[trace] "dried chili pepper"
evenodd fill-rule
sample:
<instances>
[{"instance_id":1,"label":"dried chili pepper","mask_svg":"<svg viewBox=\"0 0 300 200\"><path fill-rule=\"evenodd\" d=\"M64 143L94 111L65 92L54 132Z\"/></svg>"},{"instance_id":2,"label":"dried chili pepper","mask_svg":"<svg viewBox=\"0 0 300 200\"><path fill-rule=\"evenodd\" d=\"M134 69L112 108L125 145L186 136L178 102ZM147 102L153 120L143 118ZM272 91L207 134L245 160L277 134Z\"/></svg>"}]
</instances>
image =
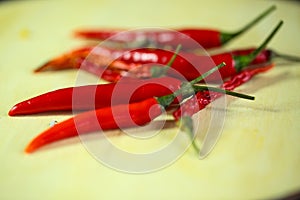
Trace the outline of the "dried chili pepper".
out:
<instances>
[{"instance_id":1,"label":"dried chili pepper","mask_svg":"<svg viewBox=\"0 0 300 200\"><path fill-rule=\"evenodd\" d=\"M184 116L192 116L192 115L206 107L210 102L222 96L222 94L218 92L219 93L215 92L211 91L201 91L196 93L195 97L188 100L184 103L176 110L173 113L174 118L177 120ZM269 70L274 66L273 64L262 67L260 67L252 69L247 69L234 76L229 80L223 83L220 87L228 91L232 90L253 78L256 74L264 72Z\"/></svg>"},{"instance_id":2,"label":"dried chili pepper","mask_svg":"<svg viewBox=\"0 0 300 200\"><path fill-rule=\"evenodd\" d=\"M50 60L40 66L36 69L33 71L37 72L46 71L61 70L65 69L76 68L76 69L80 68L82 64L84 61L88 56L92 52L97 55L98 66L107 66L111 64L114 60L116 58L122 55L125 51L123 50L119 50L100 47L97 47L97 48L89 46L90 47L82 47L64 54L64 55L58 57ZM122 63L115 62L114 64L121 68L122 64ZM88 69L85 70L89 71Z\"/></svg>"},{"instance_id":3,"label":"dried chili pepper","mask_svg":"<svg viewBox=\"0 0 300 200\"><path fill-rule=\"evenodd\" d=\"M78 129L81 134L102 130L107 130L121 128L125 128L134 126L147 124L153 119L162 113L162 108L168 107L174 100L177 96L185 96L194 92L190 86L198 82L207 76L225 65L224 62L191 82L187 84L182 84L181 88L177 90L173 93L162 97L152 97L140 102L129 104L124 104L108 107L98 109L94 111L90 111L79 114L74 117L57 124L42 133L31 141L29 145L26 147L25 151L29 153L34 151L42 146L61 139L72 137L78 135Z\"/></svg>"},{"instance_id":4,"label":"dried chili pepper","mask_svg":"<svg viewBox=\"0 0 300 200\"><path fill-rule=\"evenodd\" d=\"M184 48L188 49L195 48L195 42L199 43L202 47L207 49L210 48L219 47L225 44L244 33L270 13L277 7L271 6L245 26L236 32L230 33L217 30L207 29L179 29L175 31L159 31L155 30L149 31L124 32L109 30L88 30L76 31L76 36L85 38L94 39L105 40L109 38L110 42L111 41L126 43L130 43L138 41L150 42L156 45L164 45L175 46L175 47L179 44L183 45Z\"/></svg>"},{"instance_id":5,"label":"dried chili pepper","mask_svg":"<svg viewBox=\"0 0 300 200\"><path fill-rule=\"evenodd\" d=\"M178 109L173 112L173 116L179 126L181 130L188 134L192 142L191 144L197 153L201 151L197 143L196 144L194 129L192 120L192 116L199 111L205 108L209 103L218 98L222 96L221 91L215 92L210 88L207 89L211 91L205 91L201 90L193 97L184 102ZM252 69L245 70L234 76L229 80L224 83L219 87L225 89L224 93L227 93L232 90L253 78L253 77L258 74L269 70L275 65L271 64L266 66Z\"/></svg>"}]
</instances>

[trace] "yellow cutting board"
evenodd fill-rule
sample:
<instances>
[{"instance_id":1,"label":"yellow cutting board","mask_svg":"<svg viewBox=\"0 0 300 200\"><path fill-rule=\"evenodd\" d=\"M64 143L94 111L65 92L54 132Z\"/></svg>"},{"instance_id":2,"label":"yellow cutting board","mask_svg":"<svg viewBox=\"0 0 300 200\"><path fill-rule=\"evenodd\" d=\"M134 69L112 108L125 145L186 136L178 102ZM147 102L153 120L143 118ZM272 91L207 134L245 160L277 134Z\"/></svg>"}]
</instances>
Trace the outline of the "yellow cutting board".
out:
<instances>
[{"instance_id":1,"label":"yellow cutting board","mask_svg":"<svg viewBox=\"0 0 300 200\"><path fill-rule=\"evenodd\" d=\"M220 138L213 150L206 158L200 160L191 147L176 159L149 173L132 174L113 169L96 159L90 149L86 149L79 138L73 138L45 147L33 154L25 154L23 150L30 140L48 127L52 120L62 121L72 115L68 113L49 115L38 115L15 117L10 117L6 114L12 106L21 101L48 91L76 85L77 70L34 74L33 70L47 60L86 43L86 41L74 38L72 34L73 30L85 27L122 27L127 28L164 27L170 28L194 26L201 27L208 27L225 30L236 30L264 10L273 4L277 5L277 10L245 34L222 49L224 50L258 45L263 40L281 18L285 24L268 46L280 52L300 56L300 3L296 1L201 1L194 0L182 1L139 0L126 1L96 1L16 1L0 3L0 93L0 199L163 199L253 199L278 198L300 190L300 136L299 132L300 102L300 64L277 59L275 69L258 76L236 90L255 96L256 100L252 102L241 99L227 98L226 107L221 109L225 115ZM174 136L176 128L168 128L151 141L139 143L123 134L109 140L130 152L145 148L145 152L154 148L160 148L163 143L167 144ZM200 118L206 128L212 107L208 108L200 113ZM163 162L164 157L158 154L156 162ZM113 153L106 151L108 157L115 158ZM87 79L94 81L93 75L86 75Z\"/></svg>"}]
</instances>

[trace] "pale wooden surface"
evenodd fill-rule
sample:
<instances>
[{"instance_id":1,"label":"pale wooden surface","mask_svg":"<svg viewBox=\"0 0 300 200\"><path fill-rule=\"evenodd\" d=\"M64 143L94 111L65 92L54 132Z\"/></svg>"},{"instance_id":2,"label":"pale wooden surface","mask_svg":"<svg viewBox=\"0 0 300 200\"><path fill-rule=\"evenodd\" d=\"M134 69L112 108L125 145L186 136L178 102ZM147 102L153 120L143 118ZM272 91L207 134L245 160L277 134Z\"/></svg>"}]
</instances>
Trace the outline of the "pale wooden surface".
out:
<instances>
[{"instance_id":1,"label":"pale wooden surface","mask_svg":"<svg viewBox=\"0 0 300 200\"><path fill-rule=\"evenodd\" d=\"M41 150L35 154L27 155L23 153L24 146L40 132L48 127L49 122L54 119L59 121L67 118L69 115L51 115L16 117L8 117L7 112L15 103L47 91L74 85L77 75L75 70L56 73L32 74L33 69L50 58L80 45L84 42L71 37L72 30L79 27L94 26L125 27L132 28L138 27L159 26L166 27L197 26L221 28L225 30L234 30L268 7L273 3L277 5L277 10L246 34L229 44L225 49L255 45L261 42L280 19L284 20L285 24L269 46L283 53L300 55L300 11L300 4L292 1L235 1L224 3L217 1L153 1L86 1L79 3L72 1L25 1L0 4L0 74L1 78L0 91L0 156L1 160L0 171L0 199L139 199L183 199L252 199L281 196L300 189L300 145L299 122L300 112L299 107L300 63L284 63L278 59L275 69L256 78L237 90L256 96L255 102L240 100L232 100L227 108L226 120L221 138L212 153L205 160L198 160L192 149L188 151L175 163L155 173L136 175L117 172L100 164L84 149L77 137L65 143ZM125 143L124 137L118 137L114 140Z\"/></svg>"}]
</instances>

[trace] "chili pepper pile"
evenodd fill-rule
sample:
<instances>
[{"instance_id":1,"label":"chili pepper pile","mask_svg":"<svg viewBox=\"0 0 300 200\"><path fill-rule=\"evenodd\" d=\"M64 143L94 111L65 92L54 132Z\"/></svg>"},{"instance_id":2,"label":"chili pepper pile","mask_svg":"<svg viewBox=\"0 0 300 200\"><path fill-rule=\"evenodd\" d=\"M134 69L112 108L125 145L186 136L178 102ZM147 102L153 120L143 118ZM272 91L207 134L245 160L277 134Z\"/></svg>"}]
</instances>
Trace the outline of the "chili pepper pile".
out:
<instances>
[{"instance_id":1,"label":"chili pepper pile","mask_svg":"<svg viewBox=\"0 0 300 200\"><path fill-rule=\"evenodd\" d=\"M57 140L75 136L79 133L82 134L100 130L110 130L120 128L126 128L138 125L144 125L158 116L163 112L162 108L166 108L173 103L176 97L190 95L194 93L194 90L207 90L206 86L202 87L200 86L191 90L190 85L181 84L181 87L173 93L159 97L144 97L145 99L138 102L128 104L122 104L104 107L79 114L73 118L68 119L48 129L37 137L27 146L26 151L28 153L32 152L41 146ZM191 85L204 79L204 78L225 65L226 64L221 64L214 68L204 75L197 78L190 82ZM239 95L244 98L253 99L251 96L232 93L225 90L219 89L221 92L230 94L235 96ZM250 78L255 74L253 73L247 77ZM93 119L96 115L97 120Z\"/></svg>"},{"instance_id":2,"label":"chili pepper pile","mask_svg":"<svg viewBox=\"0 0 300 200\"><path fill-rule=\"evenodd\" d=\"M15 105L9 112L10 116L35 114L45 112L49 114L53 111L82 111L77 115L57 124L45 131L32 140L24 151L30 153L47 144L83 133L132 127L149 123L172 105L174 121L182 121L184 130L192 135L193 129L190 122L192 115L205 108L209 103L225 94L247 99L254 100L254 97L234 92L232 90L248 81L257 74L270 70L273 66L272 62L274 57L283 57L287 59L298 61L298 58L280 54L265 48L284 22L280 21L274 29L258 48L239 49L209 56L197 54L191 38L206 49L220 47L245 32L275 9L273 5L240 30L233 33L204 29L181 29L176 32L168 31L121 32L103 30L89 31L83 30L75 32L76 36L91 39L104 40L112 36L112 42L124 44L128 46L132 44L140 44L139 40L143 38L143 43L148 43L156 47L133 49L117 49L109 47L92 47L88 46L79 48L49 61L37 68L35 72L66 69L83 69L103 79L113 83L64 88L46 93L26 100ZM206 85L198 85L201 83L223 83L218 87L213 87ZM175 53L163 48L165 46L177 47ZM162 40L162 35L167 35L168 40ZM113 93L117 91L118 98L113 98ZM128 96L131 90L132 95Z\"/></svg>"}]
</instances>

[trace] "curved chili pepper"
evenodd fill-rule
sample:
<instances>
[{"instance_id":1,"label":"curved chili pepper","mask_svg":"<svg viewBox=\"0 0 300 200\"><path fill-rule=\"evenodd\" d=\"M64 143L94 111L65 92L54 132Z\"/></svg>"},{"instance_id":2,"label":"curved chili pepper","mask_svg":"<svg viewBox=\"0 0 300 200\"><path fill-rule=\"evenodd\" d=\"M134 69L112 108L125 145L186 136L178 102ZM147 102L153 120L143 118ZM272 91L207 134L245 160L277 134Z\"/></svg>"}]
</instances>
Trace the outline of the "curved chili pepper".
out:
<instances>
[{"instance_id":1,"label":"curved chili pepper","mask_svg":"<svg viewBox=\"0 0 300 200\"><path fill-rule=\"evenodd\" d=\"M77 136L79 131L81 135L82 134L101 130L103 131L112 129L132 127L138 125L143 125L149 122L154 118L158 116L162 113L162 109L158 102L156 98L150 98L140 102L134 103L127 105L128 104L117 105L113 107L107 107L103 108L93 111L85 112L67 120L57 124L45 131L35 138L32 141L26 148L25 150L27 153L31 153L40 147L58 140L65 139L71 137ZM148 113L151 108L151 117ZM127 116L129 112L130 116Z\"/></svg>"},{"instance_id":2,"label":"curved chili pepper","mask_svg":"<svg viewBox=\"0 0 300 200\"><path fill-rule=\"evenodd\" d=\"M177 79L169 77L162 77L160 78L156 78L144 80L126 81L121 81L117 83L113 83L96 85L92 85L66 88L48 92L16 104L9 112L10 117L11 116L33 114L52 111L67 111L99 109L99 108L108 107L113 105L136 102L144 100L154 96L162 96L167 95L180 88L181 81ZM117 96L112 100L114 92ZM129 96L130 92L133 94Z\"/></svg>"},{"instance_id":3,"label":"curved chili pepper","mask_svg":"<svg viewBox=\"0 0 300 200\"><path fill-rule=\"evenodd\" d=\"M196 93L195 97L190 99L186 101L176 110L173 113L175 120L179 120L181 118L185 116L190 116L190 117L194 114L203 109L211 102L216 99L222 96L222 94L211 91L201 91ZM269 70L275 65L272 64L267 66L251 69L247 69L234 76L229 80L223 83L223 84L219 87L230 91L232 90L253 78L256 74L268 71Z\"/></svg>"},{"instance_id":4,"label":"curved chili pepper","mask_svg":"<svg viewBox=\"0 0 300 200\"><path fill-rule=\"evenodd\" d=\"M195 29L191 28L187 29L179 29L175 31L148 31L124 32L109 30L84 30L75 32L76 36L85 38L94 39L104 40L108 39L111 41L127 43L134 42L142 40L143 41L148 42L148 41L157 45L165 45L176 46L180 44L187 49L195 48L195 42L199 43L205 49L219 47L225 44L244 33L270 13L277 7L272 6L266 10L241 29L235 32L231 33L210 29Z\"/></svg>"},{"instance_id":5,"label":"curved chili pepper","mask_svg":"<svg viewBox=\"0 0 300 200\"><path fill-rule=\"evenodd\" d=\"M78 131L82 134L102 130L108 130L120 128L126 128L138 125L144 125L148 123L153 119L162 113L162 108L166 108L179 96L184 96L189 93L193 93L189 84L182 84L180 88L173 93L160 97L152 97L139 102L128 104L123 104L102 108L95 110L81 113L73 117L55 125L42 133L31 141L29 145L26 147L25 151L29 153L34 151L42 146L61 139L72 137L78 135ZM222 63L191 82L190 84L194 84L225 65L226 64Z\"/></svg>"}]
</instances>

